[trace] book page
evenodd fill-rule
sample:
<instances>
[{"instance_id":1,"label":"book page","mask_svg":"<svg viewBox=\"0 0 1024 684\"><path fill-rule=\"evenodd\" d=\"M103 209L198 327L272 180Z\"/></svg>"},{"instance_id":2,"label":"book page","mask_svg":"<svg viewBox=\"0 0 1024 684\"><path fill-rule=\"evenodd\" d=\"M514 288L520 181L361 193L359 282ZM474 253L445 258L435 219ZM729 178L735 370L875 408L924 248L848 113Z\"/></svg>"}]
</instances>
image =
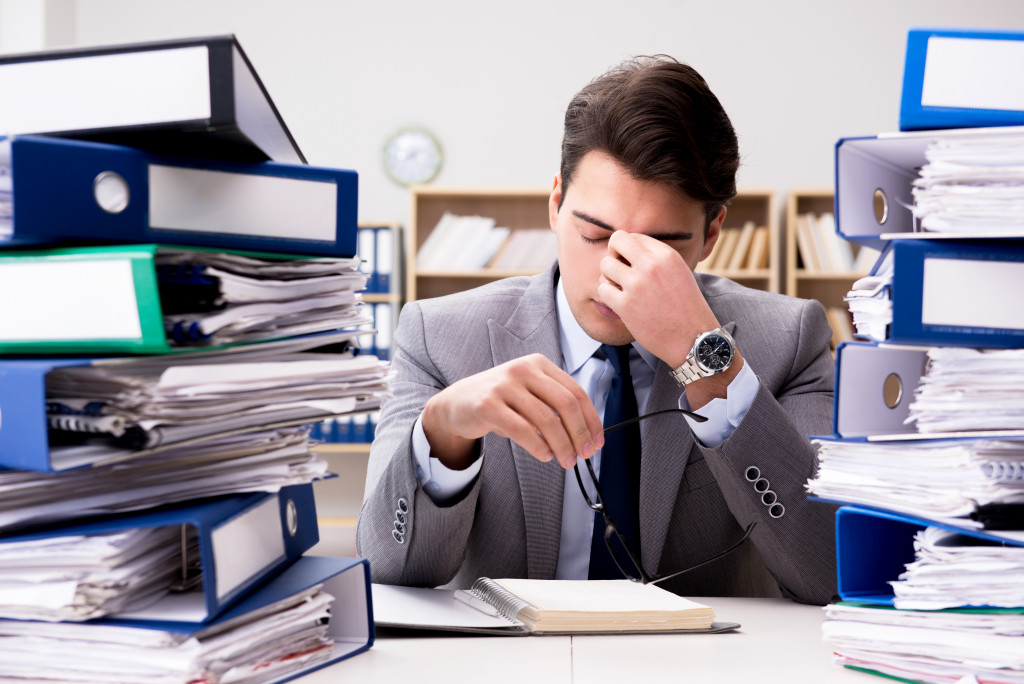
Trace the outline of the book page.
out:
<instances>
[{"instance_id":1,"label":"book page","mask_svg":"<svg viewBox=\"0 0 1024 684\"><path fill-rule=\"evenodd\" d=\"M523 600L542 611L557 611L589 613L600 612L685 611L691 610L699 612L709 607L677 595L652 584L645 585L627 580L549 580L501 579L494 581Z\"/></svg>"}]
</instances>

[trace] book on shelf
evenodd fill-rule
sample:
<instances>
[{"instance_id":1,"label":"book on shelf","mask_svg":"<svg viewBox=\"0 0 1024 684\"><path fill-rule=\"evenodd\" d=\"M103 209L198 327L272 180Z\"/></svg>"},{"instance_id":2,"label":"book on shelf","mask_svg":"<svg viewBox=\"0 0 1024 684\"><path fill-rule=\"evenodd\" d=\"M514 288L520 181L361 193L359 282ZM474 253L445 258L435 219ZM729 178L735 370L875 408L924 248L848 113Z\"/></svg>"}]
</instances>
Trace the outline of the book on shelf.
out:
<instances>
[{"instance_id":1,"label":"book on shelf","mask_svg":"<svg viewBox=\"0 0 1024 684\"><path fill-rule=\"evenodd\" d=\"M0 130L3 134L44 133L115 143L171 154L251 161L271 160L299 164L307 162L238 41L233 35L216 36L97 47L64 49L0 56L0 87L5 103L0 116Z\"/></svg>"},{"instance_id":2,"label":"book on shelf","mask_svg":"<svg viewBox=\"0 0 1024 684\"><path fill-rule=\"evenodd\" d=\"M728 264L723 267L723 270L735 271L742 270L746 265L749 260L749 254L753 237L757 227L754 221L746 221L742 228L738 229L738 234L733 251Z\"/></svg>"},{"instance_id":3,"label":"book on shelf","mask_svg":"<svg viewBox=\"0 0 1024 684\"><path fill-rule=\"evenodd\" d=\"M752 239L749 256L746 265L747 271L758 271L769 267L770 247L770 231L768 226L758 226L755 231Z\"/></svg>"},{"instance_id":4,"label":"book on shelf","mask_svg":"<svg viewBox=\"0 0 1024 684\"><path fill-rule=\"evenodd\" d=\"M798 252L804 271L811 274L820 273L824 270L810 221L810 214L801 214L796 217L796 236Z\"/></svg>"},{"instance_id":5,"label":"book on shelf","mask_svg":"<svg viewBox=\"0 0 1024 684\"><path fill-rule=\"evenodd\" d=\"M457 270L466 270L470 271L483 269L491 262L495 255L508 238L511 230L506 227L492 226L485 230L475 231L472 235L470 241L465 245L463 253L459 254L451 267Z\"/></svg>"},{"instance_id":6,"label":"book on shelf","mask_svg":"<svg viewBox=\"0 0 1024 684\"><path fill-rule=\"evenodd\" d=\"M833 333L830 344L833 349L838 347L842 343L853 339L854 331L849 312L847 308L839 306L826 307L826 315Z\"/></svg>"},{"instance_id":7,"label":"book on shelf","mask_svg":"<svg viewBox=\"0 0 1024 684\"><path fill-rule=\"evenodd\" d=\"M446 211L432 231L427 237L417 254L417 268L423 271L469 271L482 269L488 264L508 237L510 229L498 226L493 218L478 216L459 216Z\"/></svg>"},{"instance_id":8,"label":"book on shelf","mask_svg":"<svg viewBox=\"0 0 1024 684\"><path fill-rule=\"evenodd\" d=\"M397 224L361 224L357 228L357 256L361 259L360 272L365 274L367 278L365 292L371 294L400 295L404 264L402 227Z\"/></svg>"},{"instance_id":9,"label":"book on shelf","mask_svg":"<svg viewBox=\"0 0 1024 684\"><path fill-rule=\"evenodd\" d=\"M860 274L871 273L882 254L880 250L865 245L859 246L854 257L853 272Z\"/></svg>"},{"instance_id":10,"label":"book on shelf","mask_svg":"<svg viewBox=\"0 0 1024 684\"><path fill-rule=\"evenodd\" d=\"M853 270L854 258L851 244L836 233L834 215L828 211L812 216L812 223L817 231L816 235L820 240L822 247L821 251L825 256L823 263L827 271L835 273L848 273Z\"/></svg>"},{"instance_id":11,"label":"book on shelf","mask_svg":"<svg viewBox=\"0 0 1024 684\"><path fill-rule=\"evenodd\" d=\"M834 217L830 212L815 213L809 212L796 216L796 236L798 253L805 270L809 273L826 273L845 274L855 271L855 257L852 245L836 233Z\"/></svg>"},{"instance_id":12,"label":"book on shelf","mask_svg":"<svg viewBox=\"0 0 1024 684\"><path fill-rule=\"evenodd\" d=\"M722 228L717 243L714 248L711 255L702 263L704 271L723 270L727 268L728 264L731 259L739 234L740 229L736 228Z\"/></svg>"},{"instance_id":13,"label":"book on shelf","mask_svg":"<svg viewBox=\"0 0 1024 684\"><path fill-rule=\"evenodd\" d=\"M373 598L377 625L385 627L509 634L649 633L654 632L708 633L729 631L738 627L736 623L716 622L714 612L710 606L676 595L653 584L642 584L628 580L577 581L479 578L469 590L424 589L383 585L373 585Z\"/></svg>"},{"instance_id":14,"label":"book on shelf","mask_svg":"<svg viewBox=\"0 0 1024 684\"><path fill-rule=\"evenodd\" d=\"M553 231L548 228L514 229L492 262L490 267L495 270L524 270L539 271L544 269L557 258L557 237Z\"/></svg>"}]
</instances>

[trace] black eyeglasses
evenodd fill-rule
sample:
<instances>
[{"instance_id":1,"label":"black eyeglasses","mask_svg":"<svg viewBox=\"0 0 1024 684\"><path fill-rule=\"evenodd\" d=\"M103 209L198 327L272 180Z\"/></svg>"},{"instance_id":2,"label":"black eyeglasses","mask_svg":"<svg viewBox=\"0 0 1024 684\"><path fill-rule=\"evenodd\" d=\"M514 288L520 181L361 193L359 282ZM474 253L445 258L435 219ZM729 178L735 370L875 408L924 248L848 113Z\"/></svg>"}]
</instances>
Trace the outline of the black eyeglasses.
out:
<instances>
[{"instance_id":1,"label":"black eyeglasses","mask_svg":"<svg viewBox=\"0 0 1024 684\"><path fill-rule=\"evenodd\" d=\"M592 500L583 484L578 460L574 467L575 474L581 493L587 504L592 510L601 514L605 523L604 540L610 556L618 568L627 579L644 584L655 584L690 572L729 554L743 544L749 537L757 521L749 523L741 538L723 551L698 563L681 570L660 576L650 576L643 568L638 557L626 542L624 535L606 510L604 503L604 497L590 459L584 460L596 493L596 502ZM655 416L670 413L681 413L699 422L704 422L708 418L684 409L674 408L648 413L605 428L603 433L609 433L636 422ZM618 548L624 549L626 557L622 558ZM618 545L612 542L613 537L618 539Z\"/></svg>"}]
</instances>

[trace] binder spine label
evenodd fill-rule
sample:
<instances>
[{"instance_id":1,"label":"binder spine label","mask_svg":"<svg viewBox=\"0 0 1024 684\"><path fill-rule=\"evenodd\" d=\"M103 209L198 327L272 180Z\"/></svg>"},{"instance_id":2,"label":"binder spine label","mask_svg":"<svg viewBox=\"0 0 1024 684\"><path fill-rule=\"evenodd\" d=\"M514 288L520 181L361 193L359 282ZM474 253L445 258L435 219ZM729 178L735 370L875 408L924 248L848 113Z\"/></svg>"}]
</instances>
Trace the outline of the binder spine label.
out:
<instances>
[{"instance_id":1,"label":"binder spine label","mask_svg":"<svg viewBox=\"0 0 1024 684\"><path fill-rule=\"evenodd\" d=\"M211 534L213 558L217 569L215 590L218 601L223 600L251 579L285 558L285 532L283 528L281 507L278 495L255 506L217 527Z\"/></svg>"},{"instance_id":2,"label":"binder spine label","mask_svg":"<svg viewBox=\"0 0 1024 684\"><path fill-rule=\"evenodd\" d=\"M975 260L952 258L924 258L921 312L921 324L952 332L962 331L966 328L981 328L993 333L1002 330L1024 334L1024 310L1015 306L1006 306L1005 293L1020 292L1024 286L1024 262L1018 261Z\"/></svg>"},{"instance_id":3,"label":"binder spine label","mask_svg":"<svg viewBox=\"0 0 1024 684\"><path fill-rule=\"evenodd\" d=\"M134 279L133 262L127 259L111 259L91 261L40 261L27 257L0 260L0 292L15 293L0 299L0 342L30 342L38 340L58 340L139 339L143 335Z\"/></svg>"},{"instance_id":4,"label":"binder spine label","mask_svg":"<svg viewBox=\"0 0 1024 684\"><path fill-rule=\"evenodd\" d=\"M208 49L205 45L181 48L12 63L0 65L0 93L33 92L32 107L5 107L0 113L0 130L8 134L77 130L81 131L105 127L142 125L166 121L209 120L211 115ZM111 112L117 112L119 121L111 121Z\"/></svg>"},{"instance_id":5,"label":"binder spine label","mask_svg":"<svg viewBox=\"0 0 1024 684\"><path fill-rule=\"evenodd\" d=\"M288 178L256 174L243 174L151 164L148 168L149 180L149 222L152 229L176 230L273 238L286 235L291 239L332 242L336 239L338 223L338 187L336 182Z\"/></svg>"},{"instance_id":6,"label":"binder spine label","mask_svg":"<svg viewBox=\"0 0 1024 684\"><path fill-rule=\"evenodd\" d=\"M920 105L927 107L1005 110L1024 110L1024 89L1008 86L1006 74L1024 72L1024 42L1016 40L986 39L931 36L928 41Z\"/></svg>"}]
</instances>

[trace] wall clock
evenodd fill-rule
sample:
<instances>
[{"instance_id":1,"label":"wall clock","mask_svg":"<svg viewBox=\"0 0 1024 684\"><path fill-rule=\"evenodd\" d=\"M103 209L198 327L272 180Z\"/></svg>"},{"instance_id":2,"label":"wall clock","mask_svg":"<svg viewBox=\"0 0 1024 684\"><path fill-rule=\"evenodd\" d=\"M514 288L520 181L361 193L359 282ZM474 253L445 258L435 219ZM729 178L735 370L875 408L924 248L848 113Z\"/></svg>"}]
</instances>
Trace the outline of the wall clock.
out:
<instances>
[{"instance_id":1,"label":"wall clock","mask_svg":"<svg viewBox=\"0 0 1024 684\"><path fill-rule=\"evenodd\" d=\"M405 186L430 182L437 175L442 165L443 155L440 145L435 137L424 128L405 128L392 135L383 146L383 163L388 176L395 182Z\"/></svg>"}]
</instances>

